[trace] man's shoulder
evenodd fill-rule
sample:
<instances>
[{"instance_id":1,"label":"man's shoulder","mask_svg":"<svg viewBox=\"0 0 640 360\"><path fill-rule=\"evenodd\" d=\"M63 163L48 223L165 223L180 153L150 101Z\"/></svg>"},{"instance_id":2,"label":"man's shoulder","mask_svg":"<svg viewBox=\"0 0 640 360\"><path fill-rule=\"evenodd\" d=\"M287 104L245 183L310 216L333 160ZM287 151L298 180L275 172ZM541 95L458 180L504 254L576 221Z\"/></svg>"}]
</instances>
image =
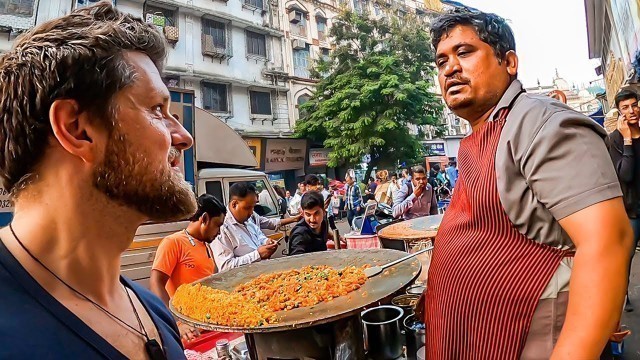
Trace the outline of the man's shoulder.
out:
<instances>
[{"instance_id":1,"label":"man's shoulder","mask_svg":"<svg viewBox=\"0 0 640 360\"><path fill-rule=\"evenodd\" d=\"M298 236L303 235L309 232L310 230L304 219L302 219L293 226L290 233L290 237Z\"/></svg>"},{"instance_id":2,"label":"man's shoulder","mask_svg":"<svg viewBox=\"0 0 640 360\"><path fill-rule=\"evenodd\" d=\"M527 153L532 142L542 133L549 135L563 137L568 128L592 131L602 137L606 136L604 129L589 117L574 110L565 104L549 97L525 93L518 98L508 116L501 135L499 149L510 148L511 156L516 161ZM552 127L558 131L544 131L545 125L548 130Z\"/></svg>"}]
</instances>

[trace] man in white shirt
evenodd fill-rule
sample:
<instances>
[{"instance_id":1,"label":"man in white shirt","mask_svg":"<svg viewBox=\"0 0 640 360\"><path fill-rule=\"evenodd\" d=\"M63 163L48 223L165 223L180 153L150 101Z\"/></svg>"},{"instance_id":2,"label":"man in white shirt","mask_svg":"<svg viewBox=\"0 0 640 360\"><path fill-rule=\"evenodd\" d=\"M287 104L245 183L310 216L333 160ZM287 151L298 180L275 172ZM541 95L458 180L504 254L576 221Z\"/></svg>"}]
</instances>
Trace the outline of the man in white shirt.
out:
<instances>
[{"instance_id":1,"label":"man in white shirt","mask_svg":"<svg viewBox=\"0 0 640 360\"><path fill-rule=\"evenodd\" d=\"M289 213L293 215L301 213L300 209L300 205L301 199L303 194L306 193L306 183L307 182L303 181L298 184L298 190L289 203Z\"/></svg>"},{"instance_id":2,"label":"man in white shirt","mask_svg":"<svg viewBox=\"0 0 640 360\"><path fill-rule=\"evenodd\" d=\"M258 199L255 187L249 183L242 182L231 185L230 192L229 212L228 210L219 236L212 244L216 264L221 272L269 258L273 255L278 247L278 242L269 239L260 229L267 229L275 230L281 226L299 221L300 217L293 217L282 220L278 218L270 219L260 216L253 211Z\"/></svg>"}]
</instances>

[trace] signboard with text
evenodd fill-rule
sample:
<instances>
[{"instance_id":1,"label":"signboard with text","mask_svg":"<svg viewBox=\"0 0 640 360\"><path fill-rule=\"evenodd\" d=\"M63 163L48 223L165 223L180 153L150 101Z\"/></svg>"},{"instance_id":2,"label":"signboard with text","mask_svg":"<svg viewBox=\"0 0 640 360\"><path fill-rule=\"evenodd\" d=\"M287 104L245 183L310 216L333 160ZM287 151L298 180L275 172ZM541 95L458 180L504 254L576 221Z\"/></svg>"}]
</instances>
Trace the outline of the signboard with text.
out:
<instances>
[{"instance_id":1,"label":"signboard with text","mask_svg":"<svg viewBox=\"0 0 640 360\"><path fill-rule=\"evenodd\" d=\"M9 193L4 187L0 187L0 212L13 212L13 206L9 196Z\"/></svg>"},{"instance_id":2,"label":"signboard with text","mask_svg":"<svg viewBox=\"0 0 640 360\"><path fill-rule=\"evenodd\" d=\"M428 156L445 156L446 154L445 145L442 141L437 143L431 143L425 144L426 151Z\"/></svg>"},{"instance_id":3,"label":"signboard with text","mask_svg":"<svg viewBox=\"0 0 640 360\"><path fill-rule=\"evenodd\" d=\"M309 152L309 165L312 166L326 166L328 163L329 159L329 155L331 151L330 149L310 149Z\"/></svg>"},{"instance_id":4,"label":"signboard with text","mask_svg":"<svg viewBox=\"0 0 640 360\"><path fill-rule=\"evenodd\" d=\"M290 170L304 169L306 158L306 140L302 139L268 139L267 141L265 153L265 172L270 172Z\"/></svg>"}]
</instances>

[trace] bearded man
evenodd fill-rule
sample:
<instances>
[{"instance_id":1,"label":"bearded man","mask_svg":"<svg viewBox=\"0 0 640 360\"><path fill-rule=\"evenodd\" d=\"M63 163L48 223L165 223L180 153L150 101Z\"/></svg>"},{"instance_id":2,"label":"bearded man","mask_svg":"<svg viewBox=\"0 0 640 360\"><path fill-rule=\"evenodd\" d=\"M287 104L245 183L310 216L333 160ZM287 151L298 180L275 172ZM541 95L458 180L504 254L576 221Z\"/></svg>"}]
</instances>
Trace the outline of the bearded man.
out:
<instances>
[{"instance_id":1,"label":"bearded man","mask_svg":"<svg viewBox=\"0 0 640 360\"><path fill-rule=\"evenodd\" d=\"M0 335L0 358L50 358L167 359L184 358L175 323L164 304L154 295L120 275L120 256L129 246L139 225L148 220L168 221L186 218L196 211L195 197L178 168L181 153L193 144L191 136L169 112L170 95L159 74L166 54L165 41L152 25L120 12L106 1L94 6L75 11L70 15L41 24L19 39L13 49L0 58L0 140L3 145L0 155L0 176L4 187L11 190L15 207L15 216L10 226L0 231L0 292L2 296Z\"/></svg>"}]
</instances>

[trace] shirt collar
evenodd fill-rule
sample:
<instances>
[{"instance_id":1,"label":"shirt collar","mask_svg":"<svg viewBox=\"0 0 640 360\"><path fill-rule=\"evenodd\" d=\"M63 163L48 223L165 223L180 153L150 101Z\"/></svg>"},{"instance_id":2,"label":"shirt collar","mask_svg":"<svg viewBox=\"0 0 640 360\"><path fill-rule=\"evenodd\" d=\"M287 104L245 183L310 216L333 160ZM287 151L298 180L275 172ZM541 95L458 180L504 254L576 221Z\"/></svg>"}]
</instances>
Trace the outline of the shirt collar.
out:
<instances>
[{"instance_id":1,"label":"shirt collar","mask_svg":"<svg viewBox=\"0 0 640 360\"><path fill-rule=\"evenodd\" d=\"M498 103L496 107L491 114L489 118L490 120L494 120L500 110L508 107L512 102L523 90L523 86L521 82L516 79L509 86Z\"/></svg>"}]
</instances>

